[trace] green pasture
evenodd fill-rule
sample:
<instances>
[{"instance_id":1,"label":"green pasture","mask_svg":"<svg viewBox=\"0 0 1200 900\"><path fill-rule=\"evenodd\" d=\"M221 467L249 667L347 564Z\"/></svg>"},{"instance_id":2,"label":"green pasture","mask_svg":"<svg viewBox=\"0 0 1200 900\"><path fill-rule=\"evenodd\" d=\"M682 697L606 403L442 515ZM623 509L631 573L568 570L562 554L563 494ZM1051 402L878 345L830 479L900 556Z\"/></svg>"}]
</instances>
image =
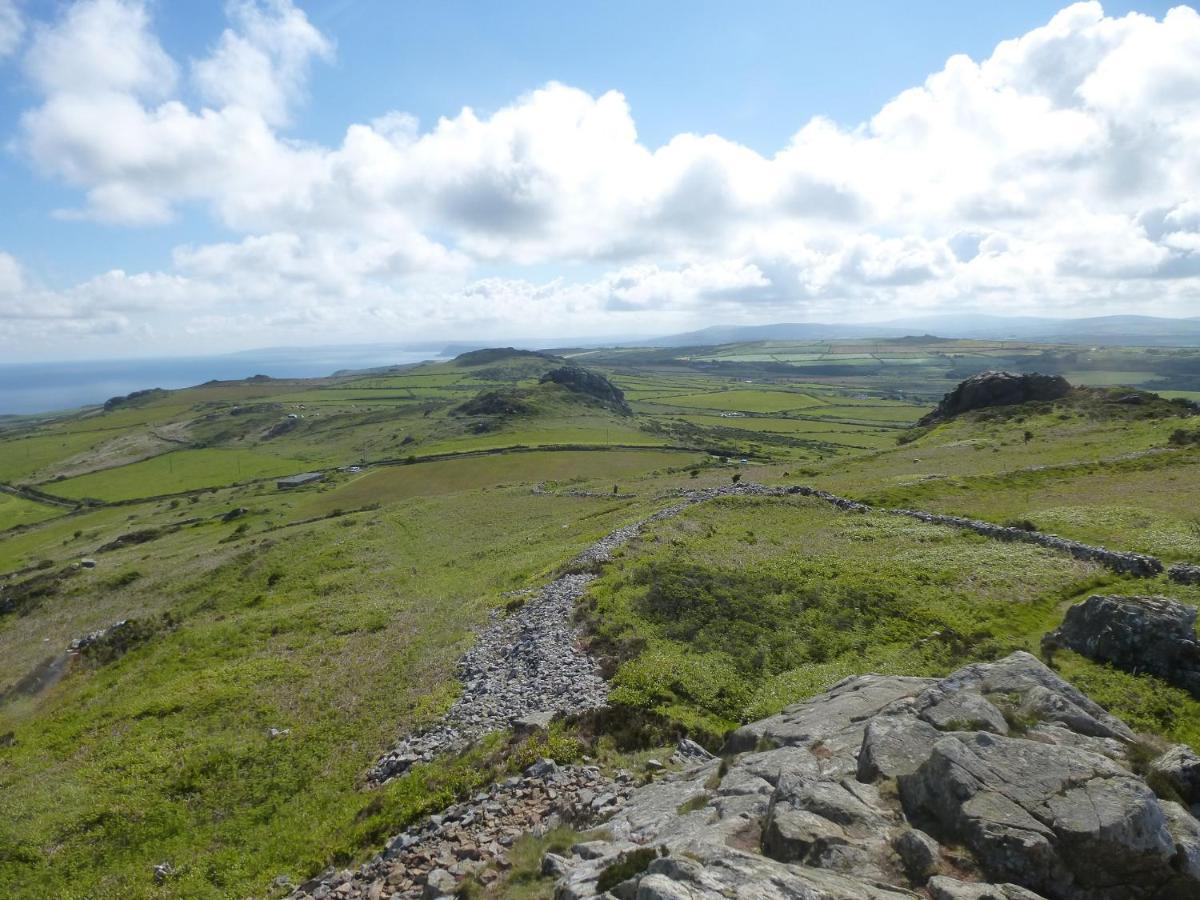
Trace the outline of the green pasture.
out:
<instances>
[{"instance_id":1,"label":"green pasture","mask_svg":"<svg viewBox=\"0 0 1200 900\"><path fill-rule=\"evenodd\" d=\"M56 495L74 499L93 498L110 501L123 500L221 486L263 477L294 474L312 466L312 461L279 457L255 450L225 449L204 449L176 451L144 461L53 483L46 488Z\"/></svg>"},{"instance_id":2,"label":"green pasture","mask_svg":"<svg viewBox=\"0 0 1200 900\"><path fill-rule=\"evenodd\" d=\"M0 482L17 482L57 461L69 458L109 439L112 435L108 432L84 431L63 431L46 434L32 434L0 441Z\"/></svg>"},{"instance_id":3,"label":"green pasture","mask_svg":"<svg viewBox=\"0 0 1200 900\"><path fill-rule=\"evenodd\" d=\"M487 755L421 767L378 791L362 791L361 775L400 732L431 722L453 698L455 661L505 591L540 583L552 569L600 535L645 512L625 501L598 506L516 490L412 499L380 511L324 521L223 543L234 525L184 529L157 542L108 555L29 616L0 622L4 642L29 641L49 653L80 632L132 615L149 620L167 611L173 619L148 643L105 667L75 666L60 683L39 697L0 706L0 733L13 732L13 741L0 751L0 894L13 897L154 897L153 866L168 858L179 873L168 885L171 895L193 897L264 896L273 878L286 873L297 883L331 863L362 857L422 812L436 810L495 775ZM272 740L268 728L288 729Z\"/></svg>"},{"instance_id":4,"label":"green pasture","mask_svg":"<svg viewBox=\"0 0 1200 900\"><path fill-rule=\"evenodd\" d=\"M814 406L803 411L803 415L816 418L828 419L836 421L852 421L875 425L882 424L909 425L915 423L928 409L899 403L886 405L878 402L874 404L863 403L858 405L844 404Z\"/></svg>"},{"instance_id":5,"label":"green pasture","mask_svg":"<svg viewBox=\"0 0 1200 900\"><path fill-rule=\"evenodd\" d=\"M863 493L865 489L919 497L922 491L935 490L937 480L983 476L1008 476L1043 467L1093 463L1167 448L1170 434L1181 425L1179 419L1116 421L1094 419L1078 412L1066 411L1030 414L1014 413L986 421L962 420L943 424L909 442L870 456L853 460L823 473L830 490ZM1051 472L1037 478L1039 484L1053 482L1066 473Z\"/></svg>"},{"instance_id":6,"label":"green pasture","mask_svg":"<svg viewBox=\"0 0 1200 900\"><path fill-rule=\"evenodd\" d=\"M1168 560L1200 561L1200 457L1194 452L1184 452L1054 470L1021 471L991 476L922 479L903 486L865 491L867 499L890 505L901 505L995 521L1028 520L1041 529L1086 542L1158 555Z\"/></svg>"},{"instance_id":7,"label":"green pasture","mask_svg":"<svg viewBox=\"0 0 1200 900\"><path fill-rule=\"evenodd\" d=\"M747 389L717 391L706 393L677 395L661 398L659 405L678 407L691 407L716 410L770 413L816 406L821 402L808 394L781 390L756 390Z\"/></svg>"},{"instance_id":8,"label":"green pasture","mask_svg":"<svg viewBox=\"0 0 1200 900\"><path fill-rule=\"evenodd\" d=\"M335 489L318 493L296 505L292 516L297 519L326 514L334 509L351 509L377 503L386 504L419 496L435 496L469 490L548 482L548 490L603 479L596 487L606 491L618 480L661 468L687 465L698 460L695 454L655 451L606 450L602 451L555 451L510 453L378 468L362 475Z\"/></svg>"},{"instance_id":9,"label":"green pasture","mask_svg":"<svg viewBox=\"0 0 1200 900\"><path fill-rule=\"evenodd\" d=\"M63 514L67 511L61 508L28 500L22 497L0 492L0 531L20 525L27 525L43 521Z\"/></svg>"}]
</instances>

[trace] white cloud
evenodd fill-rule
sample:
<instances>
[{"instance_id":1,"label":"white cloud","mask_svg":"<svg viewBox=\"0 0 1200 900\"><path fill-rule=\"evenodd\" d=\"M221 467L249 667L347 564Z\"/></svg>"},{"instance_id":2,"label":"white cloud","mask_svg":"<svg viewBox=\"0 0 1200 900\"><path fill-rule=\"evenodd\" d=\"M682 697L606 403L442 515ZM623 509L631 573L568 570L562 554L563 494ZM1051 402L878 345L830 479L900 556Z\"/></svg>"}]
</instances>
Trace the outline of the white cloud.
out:
<instances>
[{"instance_id":1,"label":"white cloud","mask_svg":"<svg viewBox=\"0 0 1200 900\"><path fill-rule=\"evenodd\" d=\"M26 71L34 85L46 94L101 95L111 92L151 100L169 96L176 83L176 66L148 30L149 18L144 4L138 0L89 0L67 7L62 18L54 25L37 27L25 61Z\"/></svg>"},{"instance_id":2,"label":"white cloud","mask_svg":"<svg viewBox=\"0 0 1200 900\"><path fill-rule=\"evenodd\" d=\"M235 27L225 30L212 55L193 64L193 77L204 98L216 106L241 106L258 112L271 124L287 123L291 105L303 94L309 65L313 59L330 59L333 51L332 43L309 23L305 15L287 0L267 0L261 5L251 0L232 0L226 10Z\"/></svg>"},{"instance_id":3,"label":"white cloud","mask_svg":"<svg viewBox=\"0 0 1200 900\"><path fill-rule=\"evenodd\" d=\"M15 0L0 0L0 61L13 54L19 45L24 31L24 25L21 14Z\"/></svg>"},{"instance_id":4,"label":"white cloud","mask_svg":"<svg viewBox=\"0 0 1200 900\"><path fill-rule=\"evenodd\" d=\"M19 146L40 171L80 188L87 206L64 214L141 225L169 220L180 203L199 202L238 237L224 244L178 248L171 273L103 278L62 295L66 304L116 317L144 314L130 297L186 297L198 330L250 319L280 327L342 327L335 312L352 303L359 321L401 330L454 329L457 323L511 323L520 332L648 330L686 318L877 318L905 310L947 307L1021 312L1127 310L1194 315L1200 272L1200 13L1181 6L1159 20L1139 14L1108 18L1097 3L1078 3L979 61L956 55L920 85L901 92L867 121L849 129L819 117L800 124L788 144L769 157L719 135L681 134L656 149L639 142L633 111L618 91L597 95L551 83L487 115L468 109L424 127L401 111L348 127L337 147L299 143L282 131L302 100L312 63L331 58L332 45L289 0L240 0L227 6L230 23L208 57L190 63L190 81L206 105L188 106L174 63L158 44L146 6L136 0L83 0L52 24L35 27L24 65L42 100L22 116ZM494 266L510 273L503 278L471 278ZM580 264L607 274L568 278ZM519 278L523 266L538 266L538 279Z\"/></svg>"}]
</instances>

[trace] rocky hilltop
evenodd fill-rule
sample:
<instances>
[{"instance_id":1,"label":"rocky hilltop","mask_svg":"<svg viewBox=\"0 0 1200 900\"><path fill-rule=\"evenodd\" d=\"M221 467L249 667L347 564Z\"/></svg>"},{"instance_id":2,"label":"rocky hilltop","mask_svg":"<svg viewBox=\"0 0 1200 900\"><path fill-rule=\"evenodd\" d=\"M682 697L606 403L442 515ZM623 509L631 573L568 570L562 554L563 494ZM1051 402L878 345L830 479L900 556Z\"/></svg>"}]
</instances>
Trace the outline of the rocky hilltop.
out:
<instances>
[{"instance_id":1,"label":"rocky hilltop","mask_svg":"<svg viewBox=\"0 0 1200 900\"><path fill-rule=\"evenodd\" d=\"M921 419L919 425L936 424L968 411L990 407L1012 405L1036 401L1049 401L1064 398L1073 388L1064 377L1034 373L1028 374L1016 374L1008 372L984 372L966 379L945 395L933 412Z\"/></svg>"},{"instance_id":2,"label":"rocky hilltop","mask_svg":"<svg viewBox=\"0 0 1200 900\"><path fill-rule=\"evenodd\" d=\"M704 759L634 790L603 827L610 838L545 861L545 869L559 873L557 900L579 900L599 896L648 900L717 900L730 897L840 900L927 897L943 900L1183 898L1200 896L1200 824L1194 816L1200 759L1183 747L1170 750L1150 766L1160 798L1139 773L1144 749L1130 730L1028 653L1017 653L995 663L971 665L942 680L865 675L848 678L825 693L733 732L721 758Z\"/></svg>"},{"instance_id":3,"label":"rocky hilltop","mask_svg":"<svg viewBox=\"0 0 1200 900\"><path fill-rule=\"evenodd\" d=\"M631 410L625 400L624 393L602 374L576 366L571 365L553 369L545 373L540 379L541 383L552 383L561 385L574 392L591 397L625 415L631 414Z\"/></svg>"}]
</instances>

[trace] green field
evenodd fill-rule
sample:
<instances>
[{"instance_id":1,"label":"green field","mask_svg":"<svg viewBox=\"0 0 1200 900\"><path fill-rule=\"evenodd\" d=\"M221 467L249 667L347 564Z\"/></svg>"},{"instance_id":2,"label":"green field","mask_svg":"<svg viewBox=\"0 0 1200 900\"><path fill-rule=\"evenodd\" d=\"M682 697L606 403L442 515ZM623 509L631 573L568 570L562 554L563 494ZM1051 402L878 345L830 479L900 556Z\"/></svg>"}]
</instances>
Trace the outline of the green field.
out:
<instances>
[{"instance_id":1,"label":"green field","mask_svg":"<svg viewBox=\"0 0 1200 900\"><path fill-rule=\"evenodd\" d=\"M819 401L806 394L780 390L761 390L741 389L699 394L672 395L660 398L657 402L664 405L734 411L771 413L805 408L819 405Z\"/></svg>"},{"instance_id":2,"label":"green field","mask_svg":"<svg viewBox=\"0 0 1200 900\"><path fill-rule=\"evenodd\" d=\"M377 503L390 503L422 496L435 496L483 488L499 489L514 485L548 483L550 489L563 485L574 487L602 479L604 483L591 486L608 491L611 479L621 479L662 468L684 466L698 461L694 454L647 451L567 451L515 453L383 468L366 473L333 490L325 491L296 506L295 516L301 518L325 514L334 509L352 509Z\"/></svg>"},{"instance_id":3,"label":"green field","mask_svg":"<svg viewBox=\"0 0 1200 900\"><path fill-rule=\"evenodd\" d=\"M83 431L74 432L64 431L43 435L35 434L5 441L0 446L0 482L19 482L29 475L54 462L74 455L104 441L106 437L105 432Z\"/></svg>"},{"instance_id":4,"label":"green field","mask_svg":"<svg viewBox=\"0 0 1200 900\"><path fill-rule=\"evenodd\" d=\"M1031 649L1061 613L1060 604L1107 579L1102 570L1029 545L1013 547L936 526L918 525L883 514L851 518L820 501L733 500L699 507L656 527L634 562L614 567L593 591L589 610L599 647L625 644L636 634L648 643L616 673L614 699L640 709L678 718L691 728L718 736L741 722L773 714L799 696L814 693L851 674L864 671L945 674L972 658L994 658L1016 649ZM935 639L953 633L962 640Z\"/></svg>"},{"instance_id":5,"label":"green field","mask_svg":"<svg viewBox=\"0 0 1200 900\"><path fill-rule=\"evenodd\" d=\"M514 603L512 592L541 586L595 539L677 502L679 492L731 483L806 484L870 502L1032 524L1065 537L1200 562L1200 418L1192 407L1129 391L1130 375L1167 397L1198 399L1196 351L908 339L895 341L766 342L699 349L627 348L571 350L568 357L625 391L625 399L540 379L563 359L504 353L327 379L225 382L134 398L111 409L7 422L0 430L0 481L28 485L29 497L0 493L0 601L43 577L50 585L0 612L0 692L11 687L82 635L132 617L144 629L142 642L107 661L72 660L54 683L35 693L0 696L0 896L19 898L264 897L281 874L296 883L328 867L354 868L405 826L516 771L505 733L458 757L442 757L381 788L365 788L364 772L397 737L433 723L457 695L456 664L479 626ZM725 729L784 707L858 671L934 674L1037 644L1067 606L1092 592L1164 594L1200 604L1200 588L1129 578L1027 544L1007 544L878 512L851 515L814 499L737 497L700 505L648 527L599 572L580 608L583 640L611 674L615 714L631 725L621 736L563 724L568 740L610 771L670 756L669 739L686 732L717 750ZM1116 672L1063 652L1059 670L1141 730L1200 747L1200 702L1156 679ZM959 379L989 368L1072 372L1094 386L1052 403L976 411L932 427L913 427ZM550 900L547 880L511 885L503 878L481 896ZM281 492L273 478L319 468L323 483ZM168 859L178 874L158 886L152 867ZM78 503L74 509L37 501L37 490Z\"/></svg>"},{"instance_id":6,"label":"green field","mask_svg":"<svg viewBox=\"0 0 1200 900\"><path fill-rule=\"evenodd\" d=\"M0 531L20 525L26 525L46 520L62 514L63 510L49 505L35 502L4 493L0 493Z\"/></svg>"},{"instance_id":7,"label":"green field","mask_svg":"<svg viewBox=\"0 0 1200 900\"><path fill-rule=\"evenodd\" d=\"M202 450L182 450L141 462L54 483L49 489L56 495L75 499L94 498L113 501L183 492L271 476L293 474L312 466L313 461L277 457L256 451L227 449L206 449Z\"/></svg>"}]
</instances>

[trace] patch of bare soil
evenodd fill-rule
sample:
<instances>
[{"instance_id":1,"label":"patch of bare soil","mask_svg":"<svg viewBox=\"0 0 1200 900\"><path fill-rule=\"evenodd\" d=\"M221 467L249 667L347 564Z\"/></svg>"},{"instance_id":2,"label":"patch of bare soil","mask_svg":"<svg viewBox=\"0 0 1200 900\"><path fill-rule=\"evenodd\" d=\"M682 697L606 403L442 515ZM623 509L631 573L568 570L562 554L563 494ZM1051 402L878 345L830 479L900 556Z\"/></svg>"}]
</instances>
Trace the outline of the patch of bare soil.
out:
<instances>
[{"instance_id":1,"label":"patch of bare soil","mask_svg":"<svg viewBox=\"0 0 1200 900\"><path fill-rule=\"evenodd\" d=\"M27 480L34 483L44 483L52 480L69 478L142 461L179 448L180 444L186 443L188 423L177 423L159 427L152 431L126 433L36 472Z\"/></svg>"}]
</instances>

